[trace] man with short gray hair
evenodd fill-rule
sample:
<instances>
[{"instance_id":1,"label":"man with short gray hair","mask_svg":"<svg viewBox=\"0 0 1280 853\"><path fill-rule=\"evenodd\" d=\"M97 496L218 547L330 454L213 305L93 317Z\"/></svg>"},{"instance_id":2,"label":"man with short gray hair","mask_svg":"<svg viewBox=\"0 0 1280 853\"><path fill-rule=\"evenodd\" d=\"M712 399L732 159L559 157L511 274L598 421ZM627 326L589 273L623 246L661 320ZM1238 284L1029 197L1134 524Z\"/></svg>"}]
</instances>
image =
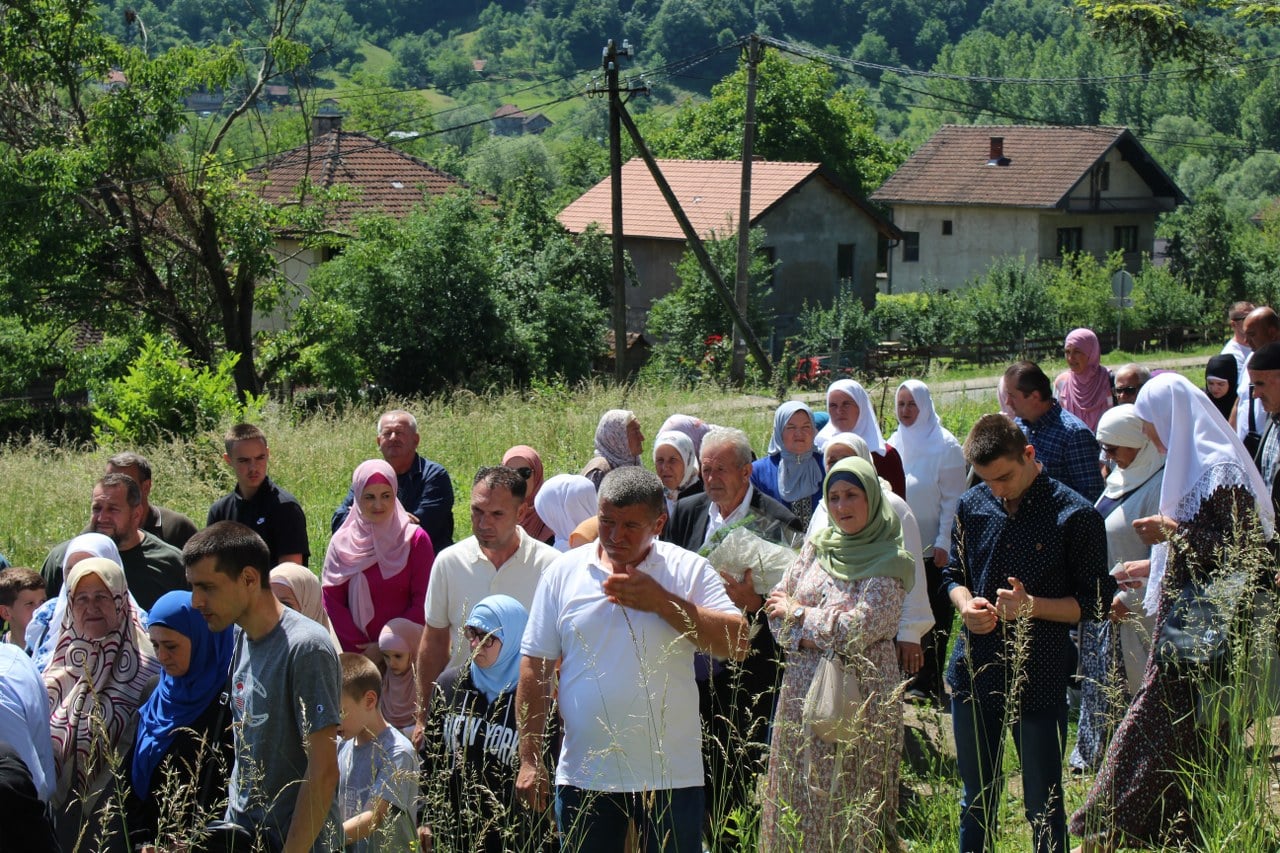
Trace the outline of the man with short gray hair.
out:
<instances>
[{"instance_id":1,"label":"man with short gray hair","mask_svg":"<svg viewBox=\"0 0 1280 853\"><path fill-rule=\"evenodd\" d=\"M430 537L436 555L453 544L454 525L453 516L454 491L448 472L439 464L416 453L420 440L416 418L405 410L390 410L379 417L377 432L377 445L384 459L393 469L396 475L397 498L414 523L420 524ZM334 513L331 522L331 529L335 532L345 519L354 501L354 493L350 489L342 503Z\"/></svg>"},{"instance_id":2,"label":"man with short gray hair","mask_svg":"<svg viewBox=\"0 0 1280 853\"><path fill-rule=\"evenodd\" d=\"M1149 368L1136 363L1128 363L1114 370L1113 377L1113 386L1117 404L1133 404L1141 387L1151 378L1151 372Z\"/></svg>"},{"instance_id":3,"label":"man with short gray hair","mask_svg":"<svg viewBox=\"0 0 1280 853\"><path fill-rule=\"evenodd\" d=\"M708 807L713 827L722 828L733 809L746 805L756 774L764 771L768 738L784 655L772 636L763 607L764 599L754 588L751 566L745 567L741 581L727 574L721 576L727 595L753 626L750 653L740 665L714 663L699 673L701 709L710 736L706 739L704 759L708 768ZM744 525L765 540L796 547L802 540L805 527L784 505L751 486L752 449L745 433L739 429L716 427L703 436L699 465L706 492L679 500L665 538L691 551L706 555L718 544L717 532ZM713 839L713 849L719 849L721 839Z\"/></svg>"},{"instance_id":4,"label":"man with short gray hair","mask_svg":"<svg viewBox=\"0 0 1280 853\"><path fill-rule=\"evenodd\" d=\"M546 570L538 586L521 649L523 654L517 698L520 714L520 767L516 786L518 797L538 811L544 810L552 790L542 758L553 676L560 660L558 707L564 731L555 779L555 812L564 850L623 851L629 823L634 822L643 848L695 853L701 851L704 798L697 691L692 677L694 652L700 650L722 658L740 659L747 651L748 624L727 596L722 582L706 559L656 538L666 519L662 484L656 475L635 465L610 471L599 485L599 540L562 555Z\"/></svg>"}]
</instances>

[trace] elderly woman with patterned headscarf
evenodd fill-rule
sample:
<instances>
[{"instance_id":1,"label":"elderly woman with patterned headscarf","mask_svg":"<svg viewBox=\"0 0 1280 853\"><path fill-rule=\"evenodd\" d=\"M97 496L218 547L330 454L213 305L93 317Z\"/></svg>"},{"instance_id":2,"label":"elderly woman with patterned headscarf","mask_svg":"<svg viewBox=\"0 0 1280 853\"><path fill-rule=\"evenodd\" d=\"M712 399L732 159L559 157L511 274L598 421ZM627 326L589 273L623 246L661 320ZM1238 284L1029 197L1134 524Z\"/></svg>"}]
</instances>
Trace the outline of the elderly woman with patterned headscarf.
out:
<instances>
[{"instance_id":1,"label":"elderly woman with patterned headscarf","mask_svg":"<svg viewBox=\"0 0 1280 853\"><path fill-rule=\"evenodd\" d=\"M782 504L795 515L802 525L807 525L822 496L823 467L822 454L815 449L814 439L816 434L812 410L801 401L789 401L779 406L775 413L773 431L768 448L768 455L752 463L750 482L753 487Z\"/></svg>"},{"instance_id":2,"label":"elderly woman with patterned headscarf","mask_svg":"<svg viewBox=\"0 0 1280 853\"><path fill-rule=\"evenodd\" d=\"M43 672L52 656L68 606L68 596L66 580L69 573L80 561L94 557L107 559L117 564L122 564L118 549L113 540L103 534L94 532L82 534L73 538L68 544L62 562L62 573L63 583L57 596L44 602L35 612L26 632L26 648L37 668ZM145 613L131 596L131 603L135 611L145 617Z\"/></svg>"},{"instance_id":3,"label":"elderly woman with patterned headscarf","mask_svg":"<svg viewBox=\"0 0 1280 853\"><path fill-rule=\"evenodd\" d=\"M383 626L393 618L424 619L426 591L435 554L430 538L420 525L414 524L397 499L395 471L383 459L363 461L353 472L354 508L331 539L326 553L322 577L324 605L344 651L362 653L376 662L382 661L377 641Z\"/></svg>"},{"instance_id":4,"label":"elderly woman with patterned headscarf","mask_svg":"<svg viewBox=\"0 0 1280 853\"><path fill-rule=\"evenodd\" d=\"M905 551L900 521L886 499L878 476L869 461L851 456L833 465L822 486L830 524L813 534L766 602L771 628L788 657L773 723L761 826L761 851L792 850L789 828L800 831L806 851L875 851L894 848L903 711L896 689L901 676L894 644L906 592L914 585L913 557ZM828 654L838 655L855 669L865 702L853 724L854 734L833 744L816 737L801 719L805 698L821 659Z\"/></svg>"},{"instance_id":5,"label":"elderly woman with patterned headscarf","mask_svg":"<svg viewBox=\"0 0 1280 853\"><path fill-rule=\"evenodd\" d=\"M594 444L595 455L579 473L591 480L597 489L604 476L615 468L640 465L644 438L639 422L634 413L628 410L614 409L605 412L601 417L595 433Z\"/></svg>"},{"instance_id":6,"label":"elderly woman with patterned headscarf","mask_svg":"<svg viewBox=\"0 0 1280 853\"><path fill-rule=\"evenodd\" d=\"M653 443L653 456L656 472L663 484L668 520L674 512L675 504L679 499L702 493L703 485L699 473L699 467L694 444L685 433L677 431L660 432Z\"/></svg>"},{"instance_id":7,"label":"elderly woman with patterned headscarf","mask_svg":"<svg viewBox=\"0 0 1280 853\"><path fill-rule=\"evenodd\" d=\"M814 445L821 451L830 437L841 432L851 432L861 437L871 450L873 463L879 476L889 482L893 491L901 497L906 498L906 488L902 461L895 447L884 440L873 405L867 392L861 384L851 379L840 379L830 385L826 393L826 403L830 421L817 434Z\"/></svg>"},{"instance_id":8,"label":"elderly woman with patterned headscarf","mask_svg":"<svg viewBox=\"0 0 1280 853\"><path fill-rule=\"evenodd\" d=\"M152 689L160 669L138 612L133 608L122 566L109 560L96 557L79 561L67 576L68 603L44 681L49 696L57 784L51 803L55 810L55 825L64 849L72 849L82 828L94 817L112 776L112 752L131 742L139 708Z\"/></svg>"},{"instance_id":9,"label":"elderly woman with patterned headscarf","mask_svg":"<svg viewBox=\"0 0 1280 853\"><path fill-rule=\"evenodd\" d=\"M1101 414L1114 404L1110 372L1100 364L1100 344L1095 333L1088 328L1076 328L1068 334L1064 343L1064 352L1069 368L1059 375L1054 383L1056 396L1062 408L1078 417L1092 430L1096 431Z\"/></svg>"}]
</instances>

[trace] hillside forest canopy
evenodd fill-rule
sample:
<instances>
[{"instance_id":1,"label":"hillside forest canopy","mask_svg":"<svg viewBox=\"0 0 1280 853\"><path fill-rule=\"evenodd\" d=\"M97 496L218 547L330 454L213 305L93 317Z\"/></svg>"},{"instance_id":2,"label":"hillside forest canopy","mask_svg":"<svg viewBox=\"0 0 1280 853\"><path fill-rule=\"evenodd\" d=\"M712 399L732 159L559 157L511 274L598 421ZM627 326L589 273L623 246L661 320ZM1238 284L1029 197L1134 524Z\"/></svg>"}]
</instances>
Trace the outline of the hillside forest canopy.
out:
<instances>
[{"instance_id":1,"label":"hillside forest canopy","mask_svg":"<svg viewBox=\"0 0 1280 853\"><path fill-rule=\"evenodd\" d=\"M555 212L607 174L607 109L601 94L600 51L608 39L635 45L623 68L629 108L657 157L734 157L739 149L746 76L740 51L743 37L754 32L773 40L760 69L758 154L769 159L821 160L849 185L870 193L943 122L1128 125L1194 202L1160 224L1175 249L1169 278L1149 285L1165 315L1203 309L1200 301L1245 294L1264 299L1280 290L1272 202L1280 192L1280 32L1265 10L1197 4L1176 21L1145 19L1139 3L1124 24L1097 3L1055 0L931 3L914 0L757 0L520 3L286 0L261 5L192 0L13 0L0 16L0 246L8 260L0 275L0 352L11 367L0 394L9 397L52 370L69 393L123 378L156 335L184 364L230 375L242 403L281 386L428 392L453 387L573 381L588 374L602 346L609 298L607 240L569 241L554 225ZM309 189L312 204L271 207L243 190L243 172L309 139L311 115L339 111L345 128L388 142L465 181L484 205L441 202L402 222L371 217L347 233L326 227L325 208L342 197ZM374 309L374 287L389 287L406 304L430 307L441 338L475 341L474 358L422 368L424 344ZM273 233L295 233L333 257L301 305L270 253ZM505 103L550 119L543 133L500 136L490 118ZM288 304L297 309L287 329L263 332L254 319ZM426 236L463 235L431 256L416 245ZM424 273L447 261L468 276L436 279ZM450 325L465 320L505 331L497 337ZM866 319L838 320L869 333ZM100 333L86 349L85 323ZM838 321L813 316L811 330ZM1170 283L1192 295L1179 303Z\"/></svg>"}]
</instances>

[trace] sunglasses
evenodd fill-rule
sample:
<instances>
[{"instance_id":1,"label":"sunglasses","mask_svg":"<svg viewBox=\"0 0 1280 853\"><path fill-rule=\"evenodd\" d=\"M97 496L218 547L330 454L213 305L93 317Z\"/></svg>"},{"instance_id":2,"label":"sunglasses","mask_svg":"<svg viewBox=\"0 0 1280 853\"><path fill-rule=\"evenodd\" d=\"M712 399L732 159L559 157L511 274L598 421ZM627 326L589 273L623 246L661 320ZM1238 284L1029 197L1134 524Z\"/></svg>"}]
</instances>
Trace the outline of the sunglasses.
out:
<instances>
[{"instance_id":1,"label":"sunglasses","mask_svg":"<svg viewBox=\"0 0 1280 853\"><path fill-rule=\"evenodd\" d=\"M1229 318L1231 322L1241 322L1245 320L1247 315L1238 315L1236 316L1232 316Z\"/></svg>"},{"instance_id":2,"label":"sunglasses","mask_svg":"<svg viewBox=\"0 0 1280 853\"><path fill-rule=\"evenodd\" d=\"M1106 444L1100 444L1100 447L1104 454L1114 456L1120 448L1118 446Z\"/></svg>"},{"instance_id":3,"label":"sunglasses","mask_svg":"<svg viewBox=\"0 0 1280 853\"><path fill-rule=\"evenodd\" d=\"M524 480L529 480L533 474L533 469L530 467L520 467L514 469L519 476Z\"/></svg>"},{"instance_id":4,"label":"sunglasses","mask_svg":"<svg viewBox=\"0 0 1280 853\"><path fill-rule=\"evenodd\" d=\"M495 634L472 626L468 626L464 628L465 637L471 643L477 644L481 649L486 648L492 644L497 638Z\"/></svg>"},{"instance_id":5,"label":"sunglasses","mask_svg":"<svg viewBox=\"0 0 1280 853\"><path fill-rule=\"evenodd\" d=\"M1118 395L1126 395L1135 394L1139 391L1139 387L1135 386L1119 386L1115 388L1115 393Z\"/></svg>"}]
</instances>

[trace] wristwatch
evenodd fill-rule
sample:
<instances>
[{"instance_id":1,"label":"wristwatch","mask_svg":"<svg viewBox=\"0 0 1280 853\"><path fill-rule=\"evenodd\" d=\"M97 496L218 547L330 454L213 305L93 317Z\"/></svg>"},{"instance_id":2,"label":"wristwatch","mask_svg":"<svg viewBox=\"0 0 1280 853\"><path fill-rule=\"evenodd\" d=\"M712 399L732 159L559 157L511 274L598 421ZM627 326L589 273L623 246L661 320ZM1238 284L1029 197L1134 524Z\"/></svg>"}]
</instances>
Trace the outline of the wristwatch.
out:
<instances>
[{"instance_id":1,"label":"wristwatch","mask_svg":"<svg viewBox=\"0 0 1280 853\"><path fill-rule=\"evenodd\" d=\"M805 607L801 606L797 606L791 613L792 619L798 622L803 621L805 613Z\"/></svg>"}]
</instances>

